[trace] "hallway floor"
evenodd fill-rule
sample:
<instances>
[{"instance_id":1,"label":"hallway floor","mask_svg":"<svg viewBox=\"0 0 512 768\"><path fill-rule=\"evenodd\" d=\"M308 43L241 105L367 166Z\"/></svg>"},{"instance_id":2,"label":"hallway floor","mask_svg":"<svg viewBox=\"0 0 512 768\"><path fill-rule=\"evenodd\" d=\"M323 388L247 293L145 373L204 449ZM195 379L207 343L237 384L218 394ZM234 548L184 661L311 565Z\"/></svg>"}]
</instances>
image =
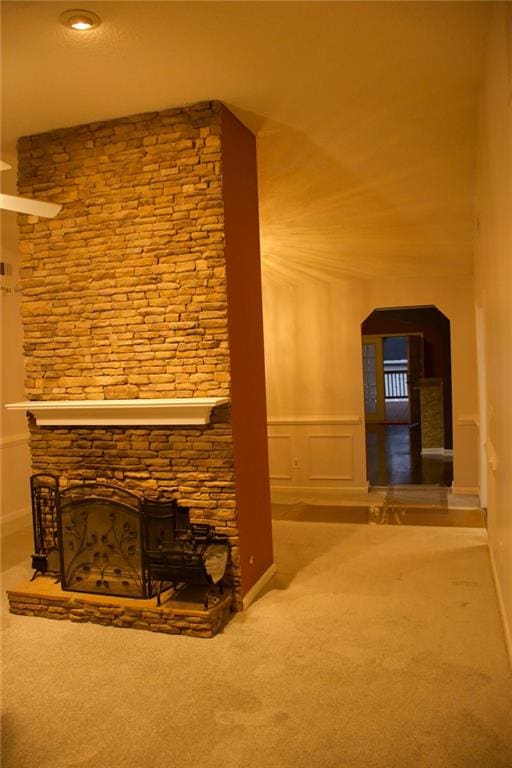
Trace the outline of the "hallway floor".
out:
<instances>
[{"instance_id":1,"label":"hallway floor","mask_svg":"<svg viewBox=\"0 0 512 768\"><path fill-rule=\"evenodd\" d=\"M450 486L453 479L453 461L451 457L441 456L421 456L421 435L419 426L399 425L366 424L367 477L371 486L405 485L409 484L420 485L424 484L433 485Z\"/></svg>"}]
</instances>

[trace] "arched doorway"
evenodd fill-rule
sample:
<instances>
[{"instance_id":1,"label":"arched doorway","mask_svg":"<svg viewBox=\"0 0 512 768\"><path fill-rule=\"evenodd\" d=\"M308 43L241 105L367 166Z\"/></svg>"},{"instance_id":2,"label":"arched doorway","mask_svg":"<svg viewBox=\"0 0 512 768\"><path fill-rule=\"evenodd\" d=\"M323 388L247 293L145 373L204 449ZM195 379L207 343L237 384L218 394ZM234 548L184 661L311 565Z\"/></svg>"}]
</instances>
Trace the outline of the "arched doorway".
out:
<instances>
[{"instance_id":1,"label":"arched doorway","mask_svg":"<svg viewBox=\"0 0 512 768\"><path fill-rule=\"evenodd\" d=\"M429 485L450 486L453 478L450 321L435 306L375 309L361 324L364 387L367 476L371 486L407 485Z\"/></svg>"}]
</instances>

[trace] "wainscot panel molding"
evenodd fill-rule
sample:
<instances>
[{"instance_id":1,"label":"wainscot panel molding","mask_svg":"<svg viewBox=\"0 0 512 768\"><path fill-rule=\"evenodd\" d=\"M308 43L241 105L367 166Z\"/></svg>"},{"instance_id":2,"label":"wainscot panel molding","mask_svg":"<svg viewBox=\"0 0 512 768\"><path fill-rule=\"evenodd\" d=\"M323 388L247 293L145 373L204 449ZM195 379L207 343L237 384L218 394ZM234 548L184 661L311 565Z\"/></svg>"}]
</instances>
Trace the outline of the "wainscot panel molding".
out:
<instances>
[{"instance_id":1,"label":"wainscot panel molding","mask_svg":"<svg viewBox=\"0 0 512 768\"><path fill-rule=\"evenodd\" d=\"M499 578L495 558L494 548L489 544L488 548L489 550L492 574L496 590L501 617L510 664L512 669L512 628L508 622L507 614L503 592L501 587L501 583Z\"/></svg>"},{"instance_id":2,"label":"wainscot panel molding","mask_svg":"<svg viewBox=\"0 0 512 768\"><path fill-rule=\"evenodd\" d=\"M271 418L268 423L269 465L272 495L275 489L288 489L293 493L301 494L303 490L316 490L329 492L347 490L367 491L364 468L358 468L356 461L360 462L364 443L364 425L360 416L350 415L329 417Z\"/></svg>"},{"instance_id":3,"label":"wainscot panel molding","mask_svg":"<svg viewBox=\"0 0 512 768\"><path fill-rule=\"evenodd\" d=\"M353 440L352 435L309 435L309 480L353 480Z\"/></svg>"},{"instance_id":4,"label":"wainscot panel molding","mask_svg":"<svg viewBox=\"0 0 512 768\"><path fill-rule=\"evenodd\" d=\"M0 442L1 454L1 469L3 481L1 489L1 498L0 502L2 526L8 523L18 526L24 526L30 517L30 492L29 485L30 469L29 434L21 432L4 436Z\"/></svg>"},{"instance_id":5,"label":"wainscot panel molding","mask_svg":"<svg viewBox=\"0 0 512 768\"><path fill-rule=\"evenodd\" d=\"M0 438L0 449L8 448L28 443L29 439L29 433L20 433Z\"/></svg>"},{"instance_id":6,"label":"wainscot panel molding","mask_svg":"<svg viewBox=\"0 0 512 768\"><path fill-rule=\"evenodd\" d=\"M291 435L269 435L268 439L269 451L270 480L292 480L292 474L291 441Z\"/></svg>"}]
</instances>

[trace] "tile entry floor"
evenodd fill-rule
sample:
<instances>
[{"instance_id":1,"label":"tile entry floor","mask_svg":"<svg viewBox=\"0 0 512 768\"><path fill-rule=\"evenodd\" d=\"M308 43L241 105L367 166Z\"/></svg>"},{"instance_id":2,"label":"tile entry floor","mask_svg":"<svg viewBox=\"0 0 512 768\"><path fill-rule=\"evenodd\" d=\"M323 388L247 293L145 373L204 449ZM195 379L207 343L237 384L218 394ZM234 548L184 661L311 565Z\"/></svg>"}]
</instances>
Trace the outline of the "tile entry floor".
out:
<instances>
[{"instance_id":1,"label":"tile entry floor","mask_svg":"<svg viewBox=\"0 0 512 768\"><path fill-rule=\"evenodd\" d=\"M478 507L450 508L448 506L420 504L383 503L379 504L346 506L320 505L300 503L294 504L272 504L272 519L302 522L359 524L451 527L476 528L486 528L484 512Z\"/></svg>"}]
</instances>

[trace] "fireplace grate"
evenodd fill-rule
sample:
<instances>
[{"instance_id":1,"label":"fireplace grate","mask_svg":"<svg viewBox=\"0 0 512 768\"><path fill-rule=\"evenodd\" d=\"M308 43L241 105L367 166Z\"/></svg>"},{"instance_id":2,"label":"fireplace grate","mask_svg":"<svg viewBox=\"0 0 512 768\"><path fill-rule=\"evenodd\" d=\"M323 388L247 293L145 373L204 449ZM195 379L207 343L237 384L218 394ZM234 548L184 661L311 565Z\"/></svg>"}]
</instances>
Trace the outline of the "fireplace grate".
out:
<instances>
[{"instance_id":1,"label":"fireplace grate","mask_svg":"<svg viewBox=\"0 0 512 768\"><path fill-rule=\"evenodd\" d=\"M218 585L219 593L223 592L222 580L226 571L229 549L227 537L216 533L212 527L206 524L190 523L188 508L179 506L174 502L168 503L143 503L143 514L145 534L145 551L148 594L154 595L156 590L157 602L160 606L161 592L168 587L172 587L177 591L188 585L202 588L202 599L205 609L212 594L213 585Z\"/></svg>"}]
</instances>

